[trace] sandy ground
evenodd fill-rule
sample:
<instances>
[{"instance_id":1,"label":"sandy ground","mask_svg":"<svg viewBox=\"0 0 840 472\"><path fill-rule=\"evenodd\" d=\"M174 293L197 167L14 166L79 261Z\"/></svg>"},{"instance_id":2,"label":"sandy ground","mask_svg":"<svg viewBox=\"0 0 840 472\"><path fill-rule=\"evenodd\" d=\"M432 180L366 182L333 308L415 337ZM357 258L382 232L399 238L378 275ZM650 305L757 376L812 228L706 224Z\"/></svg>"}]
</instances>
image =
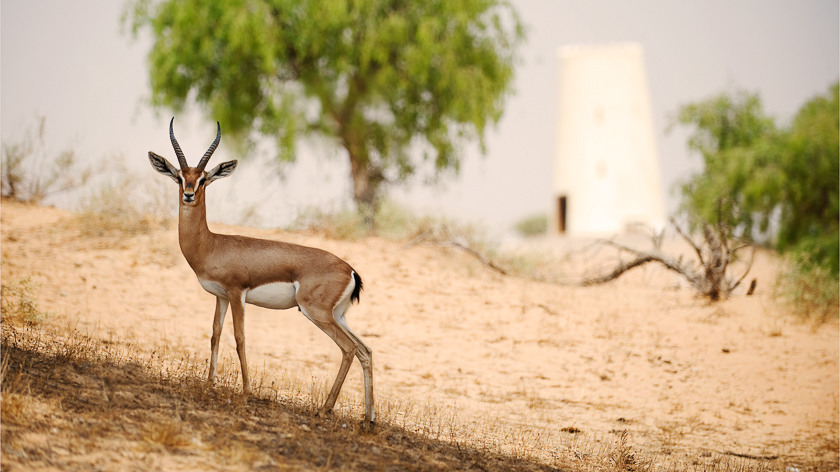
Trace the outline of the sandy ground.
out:
<instances>
[{"instance_id":1,"label":"sandy ground","mask_svg":"<svg viewBox=\"0 0 840 472\"><path fill-rule=\"evenodd\" d=\"M654 267L640 269L608 285L588 288L541 283L497 274L464 254L419 245L403 250L402 243L374 238L350 242L279 231L211 225L213 231L275 239L323 248L348 261L363 276L365 287L360 303L348 312L349 325L373 348L376 395L458 406L464 418L494 415L508 422L560 428L573 427L596 437L620 429L630 430L633 443L654 452L725 451L761 456L781 456L787 460L838 460L838 349L840 345L837 320L815 327L789 317L772 300L769 287L778 263L772 254L759 254L751 276L759 279L759 288L752 298L739 294L725 302L708 305L671 274ZM207 357L215 297L203 291L179 251L174 228L132 238L80 238L72 223L72 215L57 209L2 203L2 277L5 282L28 276L40 285L40 307L54 314L53 320L99 336L129 340L141 348L165 342ZM331 382L340 363L339 348L295 310L274 311L248 306L246 314L247 350L252 371L289 372L324 383ZM362 394L361 370L355 362L340 399ZM224 329L220 357L235 355L230 316Z\"/></svg>"}]
</instances>

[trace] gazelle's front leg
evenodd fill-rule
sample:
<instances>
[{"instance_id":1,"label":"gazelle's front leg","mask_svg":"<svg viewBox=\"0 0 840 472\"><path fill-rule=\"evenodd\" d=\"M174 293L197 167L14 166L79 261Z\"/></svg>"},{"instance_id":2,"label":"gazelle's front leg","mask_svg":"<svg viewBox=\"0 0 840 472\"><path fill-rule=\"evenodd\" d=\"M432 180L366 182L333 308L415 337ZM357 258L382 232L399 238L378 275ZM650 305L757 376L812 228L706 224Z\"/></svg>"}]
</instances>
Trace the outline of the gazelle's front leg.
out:
<instances>
[{"instance_id":1,"label":"gazelle's front leg","mask_svg":"<svg viewBox=\"0 0 840 472\"><path fill-rule=\"evenodd\" d=\"M245 297L246 291L236 294L229 294L232 314L233 318L234 334L238 356L240 360L241 369L243 381L243 395L250 395L251 390L245 350L244 313Z\"/></svg>"},{"instance_id":2,"label":"gazelle's front leg","mask_svg":"<svg viewBox=\"0 0 840 472\"><path fill-rule=\"evenodd\" d=\"M208 383L214 384L217 368L217 362L220 338L227 309L229 304L228 300L220 297L216 297L216 305L211 338L211 355L208 379Z\"/></svg>"}]
</instances>

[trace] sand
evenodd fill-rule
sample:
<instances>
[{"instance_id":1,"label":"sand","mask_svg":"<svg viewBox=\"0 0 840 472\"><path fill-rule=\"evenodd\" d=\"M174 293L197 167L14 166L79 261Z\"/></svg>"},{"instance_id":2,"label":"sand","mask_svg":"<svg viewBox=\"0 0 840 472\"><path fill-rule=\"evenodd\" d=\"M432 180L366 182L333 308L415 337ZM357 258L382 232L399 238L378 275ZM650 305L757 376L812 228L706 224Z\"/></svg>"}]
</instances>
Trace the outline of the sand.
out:
<instances>
[{"instance_id":1,"label":"sand","mask_svg":"<svg viewBox=\"0 0 840 472\"><path fill-rule=\"evenodd\" d=\"M457 407L463 418L491 417L512 423L559 429L572 427L595 437L629 429L633 443L656 454L707 451L837 462L838 454L838 346L838 320L817 325L794 318L774 301L770 287L780 262L772 252L760 252L750 275L760 281L755 295L748 297L741 291L727 301L709 305L675 276L654 266L639 269L614 282L596 287L563 286L500 275L467 255L449 250L376 238L342 242L305 234L211 224L211 231L280 240L323 248L348 261L363 276L365 287L360 303L348 312L349 325L373 350L376 395ZM39 285L40 307L53 314L53 320L100 337L131 341L139 350L163 343L207 358L215 298L201 288L178 248L175 227L136 237L81 238L68 211L2 202L2 282L29 276ZM246 312L247 351L252 371L286 372L330 384L340 363L339 348L296 310L272 311L248 305ZM355 362L338 402L362 392L361 370ZM230 316L223 331L220 357L235 355Z\"/></svg>"}]
</instances>

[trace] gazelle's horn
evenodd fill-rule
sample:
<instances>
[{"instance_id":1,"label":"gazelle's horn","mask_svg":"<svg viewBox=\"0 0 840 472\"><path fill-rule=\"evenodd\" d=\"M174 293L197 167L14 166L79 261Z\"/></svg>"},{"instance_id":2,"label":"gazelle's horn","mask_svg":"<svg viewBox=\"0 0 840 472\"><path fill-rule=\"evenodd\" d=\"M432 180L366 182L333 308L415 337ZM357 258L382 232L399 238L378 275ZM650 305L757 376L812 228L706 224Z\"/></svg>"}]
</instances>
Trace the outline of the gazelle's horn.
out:
<instances>
[{"instance_id":1,"label":"gazelle's horn","mask_svg":"<svg viewBox=\"0 0 840 472\"><path fill-rule=\"evenodd\" d=\"M205 153L197 166L198 170L203 170L212 155L217 147L220 141L221 133L220 125L217 120L217 135L214 141Z\"/></svg>"},{"instance_id":2,"label":"gazelle's horn","mask_svg":"<svg viewBox=\"0 0 840 472\"><path fill-rule=\"evenodd\" d=\"M170 123L170 130L169 128L171 142L174 149L181 169L187 169L188 165L185 156L178 143L174 135L173 129L174 117L173 117Z\"/></svg>"}]
</instances>

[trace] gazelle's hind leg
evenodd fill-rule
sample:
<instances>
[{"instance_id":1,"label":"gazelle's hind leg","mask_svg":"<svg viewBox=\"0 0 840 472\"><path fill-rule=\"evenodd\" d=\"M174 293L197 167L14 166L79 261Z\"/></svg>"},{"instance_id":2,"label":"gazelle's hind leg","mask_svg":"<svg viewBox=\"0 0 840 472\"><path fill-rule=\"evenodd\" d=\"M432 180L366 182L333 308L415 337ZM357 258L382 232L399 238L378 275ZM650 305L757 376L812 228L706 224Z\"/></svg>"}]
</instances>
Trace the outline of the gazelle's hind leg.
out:
<instances>
[{"instance_id":1,"label":"gazelle's hind leg","mask_svg":"<svg viewBox=\"0 0 840 472\"><path fill-rule=\"evenodd\" d=\"M335 404L352 362L352 360L356 352L356 345L352 338L349 336L335 320L328 311L313 307L308 307L300 305L301 310L313 323L333 340L342 352L342 360L336 378L325 402L319 413L324 414L332 410Z\"/></svg>"},{"instance_id":2,"label":"gazelle's hind leg","mask_svg":"<svg viewBox=\"0 0 840 472\"><path fill-rule=\"evenodd\" d=\"M362 367L364 382L365 404L365 419L366 423L372 425L375 420L375 413L373 387L372 354L372 350L350 329L346 321L345 314L350 304L344 306L339 305L334 312L334 317L336 321L355 344L355 353ZM342 308L344 310L339 312Z\"/></svg>"}]
</instances>

